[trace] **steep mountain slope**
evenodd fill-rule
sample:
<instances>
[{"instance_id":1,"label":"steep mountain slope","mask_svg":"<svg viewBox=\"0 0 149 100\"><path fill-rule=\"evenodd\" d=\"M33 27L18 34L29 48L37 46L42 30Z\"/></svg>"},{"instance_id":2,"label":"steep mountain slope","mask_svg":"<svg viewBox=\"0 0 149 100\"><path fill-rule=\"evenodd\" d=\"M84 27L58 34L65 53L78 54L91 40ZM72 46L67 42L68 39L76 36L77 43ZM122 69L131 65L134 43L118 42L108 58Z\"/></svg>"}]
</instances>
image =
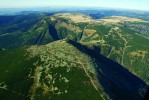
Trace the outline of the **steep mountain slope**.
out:
<instances>
[{"instance_id":1,"label":"steep mountain slope","mask_svg":"<svg viewBox=\"0 0 149 100\"><path fill-rule=\"evenodd\" d=\"M141 100L144 95L145 92L146 94L146 87L148 87L145 83L122 66L116 62L108 58L107 58L100 54L100 48L96 47L97 46L91 47L94 49L91 49L79 43L75 42L71 40L70 40L67 42L78 48L79 50L88 55L91 56L94 61L94 62L96 65L96 72L98 76L99 82L102 86L104 90L109 96L111 98L114 100Z\"/></svg>"}]
</instances>

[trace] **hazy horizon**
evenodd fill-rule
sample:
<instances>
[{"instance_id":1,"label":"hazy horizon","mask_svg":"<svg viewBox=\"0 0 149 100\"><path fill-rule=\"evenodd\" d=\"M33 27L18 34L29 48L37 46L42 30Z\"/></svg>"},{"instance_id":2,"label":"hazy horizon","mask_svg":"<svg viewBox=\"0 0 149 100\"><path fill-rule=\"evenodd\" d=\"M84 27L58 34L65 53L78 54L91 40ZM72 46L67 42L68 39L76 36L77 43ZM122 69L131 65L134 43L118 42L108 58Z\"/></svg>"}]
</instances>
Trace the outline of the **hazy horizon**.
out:
<instances>
[{"instance_id":1,"label":"hazy horizon","mask_svg":"<svg viewBox=\"0 0 149 100\"><path fill-rule=\"evenodd\" d=\"M72 7L70 6L79 7L94 7L99 8L97 7L102 8L116 8L127 9L140 10L149 11L149 5L148 7L149 1L149 0L148 1L142 0L143 1L130 0L132 1L126 0L103 0L105 1L101 0L89 0L85 1L77 0L74 1L70 0L63 0L59 1L55 0L56 1L46 0L47 1L39 0L38 1L32 0L25 0L27 1L21 0L13 0L13 2L9 0L4 0L6 1L0 1L0 8L27 8L44 7L48 7L61 6L66 7L64 6Z\"/></svg>"}]
</instances>

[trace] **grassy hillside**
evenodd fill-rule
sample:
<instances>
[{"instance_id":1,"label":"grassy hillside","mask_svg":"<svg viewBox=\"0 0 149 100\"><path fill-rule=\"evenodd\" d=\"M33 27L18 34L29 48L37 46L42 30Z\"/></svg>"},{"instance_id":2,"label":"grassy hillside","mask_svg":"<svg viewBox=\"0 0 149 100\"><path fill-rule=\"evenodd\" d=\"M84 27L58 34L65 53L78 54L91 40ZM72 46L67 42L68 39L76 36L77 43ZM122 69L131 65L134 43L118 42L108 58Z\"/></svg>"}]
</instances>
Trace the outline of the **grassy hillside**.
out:
<instances>
[{"instance_id":1,"label":"grassy hillside","mask_svg":"<svg viewBox=\"0 0 149 100\"><path fill-rule=\"evenodd\" d=\"M17 100L24 100L28 99L33 100L43 100L47 99L58 100L64 100L69 99L74 100L79 99L94 100L95 98L98 100L103 100L103 98L107 99L108 98L104 92L103 91L96 78L96 73L94 68L94 64L90 63L91 61L90 57L82 53L72 46L68 44L63 41L56 41L58 42L54 42L47 45L39 46L33 46L26 49L23 48L19 49L13 49L2 51L0 53L1 58L0 59L1 62L0 65L1 72L0 77L0 96L1 100L10 100L8 99ZM8 95L9 93L9 96L5 96Z\"/></svg>"},{"instance_id":2,"label":"grassy hillside","mask_svg":"<svg viewBox=\"0 0 149 100\"><path fill-rule=\"evenodd\" d=\"M98 100L103 100L103 98L107 98L102 89L99 85L96 78L96 73L94 67L94 66L90 61L91 59L87 56L83 54L75 48L64 41L57 41L44 46L34 46L28 49L33 57L36 56L40 56L40 59L42 64L40 66L36 67L34 74L34 81L33 85L31 89L31 99L38 99L43 100L47 99L56 100L64 100L69 99L74 100L79 99L94 100L95 97Z\"/></svg>"}]
</instances>

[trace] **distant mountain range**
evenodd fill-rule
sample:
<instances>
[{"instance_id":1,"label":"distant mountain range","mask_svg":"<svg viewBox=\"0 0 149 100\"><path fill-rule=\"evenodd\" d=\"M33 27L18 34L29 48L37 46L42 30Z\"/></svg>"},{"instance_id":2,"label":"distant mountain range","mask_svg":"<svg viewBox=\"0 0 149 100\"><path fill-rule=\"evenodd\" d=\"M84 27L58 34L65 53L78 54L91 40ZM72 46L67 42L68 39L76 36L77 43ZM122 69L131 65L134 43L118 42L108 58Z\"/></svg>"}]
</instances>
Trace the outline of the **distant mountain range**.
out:
<instances>
[{"instance_id":1,"label":"distant mountain range","mask_svg":"<svg viewBox=\"0 0 149 100\"><path fill-rule=\"evenodd\" d=\"M56 6L52 7L53 6L49 7L43 7L27 8L0 8L0 15L18 15L35 14L39 14L48 13L46 14L53 13L76 13L91 14L91 15L94 14L94 17L96 13L97 18L101 18L97 16L100 16L98 15L105 16L124 16L133 17L137 17L145 19L149 19L149 11L135 10L128 9L124 9L108 8L102 8L98 7L100 8L86 7L66 7Z\"/></svg>"}]
</instances>

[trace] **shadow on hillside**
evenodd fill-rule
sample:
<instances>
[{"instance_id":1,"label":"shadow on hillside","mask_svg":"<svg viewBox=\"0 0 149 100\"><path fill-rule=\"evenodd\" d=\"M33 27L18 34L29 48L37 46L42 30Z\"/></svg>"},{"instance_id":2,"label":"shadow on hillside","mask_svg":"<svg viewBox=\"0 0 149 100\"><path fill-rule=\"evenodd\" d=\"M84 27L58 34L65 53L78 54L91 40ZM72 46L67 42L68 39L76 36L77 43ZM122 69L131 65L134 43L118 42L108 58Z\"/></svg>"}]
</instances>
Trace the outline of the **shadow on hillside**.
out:
<instances>
[{"instance_id":1,"label":"shadow on hillside","mask_svg":"<svg viewBox=\"0 0 149 100\"><path fill-rule=\"evenodd\" d=\"M50 36L52 37L54 41L59 40L59 35L58 37L57 31L54 26L49 24L49 26L48 27Z\"/></svg>"},{"instance_id":2,"label":"shadow on hillside","mask_svg":"<svg viewBox=\"0 0 149 100\"><path fill-rule=\"evenodd\" d=\"M96 69L98 76L99 82L103 87L104 91L109 95L112 100L142 100L148 86L146 85L144 81L143 81L139 78L131 73L126 69L122 66L116 62L112 60L107 58L100 54L100 48L96 47L92 50L85 46L75 42L71 40L67 41L67 42L71 44L77 48L84 53L90 56L95 59L95 62L93 62L97 65Z\"/></svg>"}]
</instances>

